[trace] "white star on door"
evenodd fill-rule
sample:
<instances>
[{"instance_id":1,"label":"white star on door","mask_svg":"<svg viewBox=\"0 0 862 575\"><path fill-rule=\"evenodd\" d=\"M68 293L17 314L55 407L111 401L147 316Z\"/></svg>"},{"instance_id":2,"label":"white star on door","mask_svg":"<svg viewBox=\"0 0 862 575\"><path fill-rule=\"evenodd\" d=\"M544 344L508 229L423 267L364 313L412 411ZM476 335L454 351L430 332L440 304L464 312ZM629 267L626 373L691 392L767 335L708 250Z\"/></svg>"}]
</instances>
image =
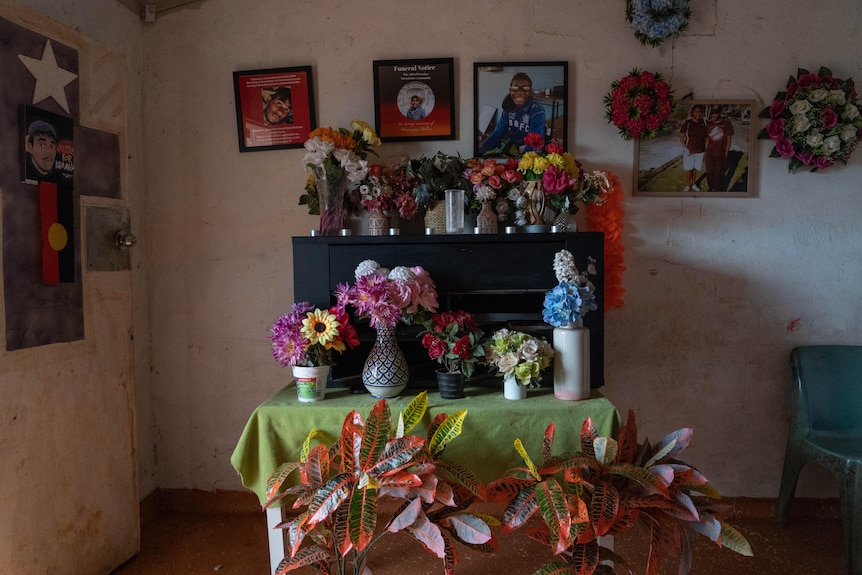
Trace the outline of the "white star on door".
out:
<instances>
[{"instance_id":1,"label":"white star on door","mask_svg":"<svg viewBox=\"0 0 862 575\"><path fill-rule=\"evenodd\" d=\"M51 97L69 114L69 109L64 87L77 78L78 75L58 67L50 39L47 40L41 60L18 54L19 58L36 80L32 104L36 104L47 98Z\"/></svg>"}]
</instances>

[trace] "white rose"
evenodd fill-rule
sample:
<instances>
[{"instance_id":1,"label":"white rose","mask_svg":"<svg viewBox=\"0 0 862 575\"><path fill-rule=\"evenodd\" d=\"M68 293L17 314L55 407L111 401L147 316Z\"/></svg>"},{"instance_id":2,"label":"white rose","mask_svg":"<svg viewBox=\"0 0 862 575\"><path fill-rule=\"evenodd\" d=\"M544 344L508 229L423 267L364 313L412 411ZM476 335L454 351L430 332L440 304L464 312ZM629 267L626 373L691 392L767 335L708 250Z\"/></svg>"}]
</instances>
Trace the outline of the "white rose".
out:
<instances>
[{"instance_id":1,"label":"white rose","mask_svg":"<svg viewBox=\"0 0 862 575\"><path fill-rule=\"evenodd\" d=\"M841 131L840 136L841 139L846 142L851 142L856 139L857 129L854 125L850 124L844 126Z\"/></svg>"},{"instance_id":2,"label":"white rose","mask_svg":"<svg viewBox=\"0 0 862 575\"><path fill-rule=\"evenodd\" d=\"M518 365L519 361L518 356L513 353L507 353L500 356L498 361L497 366L500 371L505 373L514 369Z\"/></svg>"},{"instance_id":3,"label":"white rose","mask_svg":"<svg viewBox=\"0 0 862 575\"><path fill-rule=\"evenodd\" d=\"M844 91L839 89L829 91L828 96L828 100L832 103L836 105L844 105L846 102L846 96Z\"/></svg>"},{"instance_id":4,"label":"white rose","mask_svg":"<svg viewBox=\"0 0 862 575\"><path fill-rule=\"evenodd\" d=\"M801 99L796 101L789 106L789 111L790 110L792 114L797 115L804 114L808 112L811 108L811 104L807 101L809 100Z\"/></svg>"},{"instance_id":5,"label":"white rose","mask_svg":"<svg viewBox=\"0 0 862 575\"><path fill-rule=\"evenodd\" d=\"M830 136L824 140L823 145L823 150L826 155L831 155L839 151L841 146L840 140L838 136Z\"/></svg>"},{"instance_id":6,"label":"white rose","mask_svg":"<svg viewBox=\"0 0 862 575\"><path fill-rule=\"evenodd\" d=\"M828 94L827 90L823 88L818 88L811 91L808 96L808 100L811 102L818 102L826 98Z\"/></svg>"},{"instance_id":7,"label":"white rose","mask_svg":"<svg viewBox=\"0 0 862 575\"><path fill-rule=\"evenodd\" d=\"M801 133L807 131L810 127L810 122L806 115L799 114L794 116L793 129L794 133Z\"/></svg>"},{"instance_id":8,"label":"white rose","mask_svg":"<svg viewBox=\"0 0 862 575\"><path fill-rule=\"evenodd\" d=\"M528 361L536 361L538 358L538 353L539 349L537 341L533 339L524 342L519 348L518 353L521 357Z\"/></svg>"},{"instance_id":9,"label":"white rose","mask_svg":"<svg viewBox=\"0 0 862 575\"><path fill-rule=\"evenodd\" d=\"M821 145L823 141L823 137L821 133L815 129L808 134L805 139L805 143L810 147L815 148Z\"/></svg>"},{"instance_id":10,"label":"white rose","mask_svg":"<svg viewBox=\"0 0 862 575\"><path fill-rule=\"evenodd\" d=\"M858 108L854 104L850 103L844 109L842 116L843 118L851 121L857 118L860 114Z\"/></svg>"}]
</instances>

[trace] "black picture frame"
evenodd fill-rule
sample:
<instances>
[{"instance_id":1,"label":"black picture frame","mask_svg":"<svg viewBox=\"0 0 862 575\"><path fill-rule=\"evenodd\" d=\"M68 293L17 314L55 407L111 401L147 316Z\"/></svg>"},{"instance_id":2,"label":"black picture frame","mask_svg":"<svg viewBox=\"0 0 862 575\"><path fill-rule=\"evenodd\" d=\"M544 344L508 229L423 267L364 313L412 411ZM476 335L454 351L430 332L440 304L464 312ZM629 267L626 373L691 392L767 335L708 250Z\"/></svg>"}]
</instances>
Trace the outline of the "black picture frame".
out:
<instances>
[{"instance_id":1,"label":"black picture frame","mask_svg":"<svg viewBox=\"0 0 862 575\"><path fill-rule=\"evenodd\" d=\"M687 99L676 101L668 128L650 140L636 142L633 180L635 185L633 195L661 197L739 198L755 196L757 145L755 122L758 106L756 100L704 100ZM714 191L706 174L715 163L706 151L699 159L684 151L686 147L683 142L690 130L686 130L686 123L692 116L692 111L697 107L701 108L708 138L710 114L714 111L718 112L717 120L726 120L733 128L728 153L724 159L724 178ZM689 187L684 162L688 162L695 174L695 184Z\"/></svg>"},{"instance_id":2,"label":"black picture frame","mask_svg":"<svg viewBox=\"0 0 862 575\"><path fill-rule=\"evenodd\" d=\"M505 121L504 114L514 113L511 107L517 105L510 90L514 79L522 74L529 78L532 92L527 96L529 102L536 103L544 114L543 136L545 143L556 141L566 149L568 142L568 62L564 61L546 62L476 62L473 67L474 77L474 109L473 152L476 157L519 157L524 151L518 140L523 138L523 130L516 130L521 136L516 135L514 141L501 135L499 139L493 129ZM539 116L535 108L524 110L525 116L508 118L512 122L526 124L529 132L530 122L536 122ZM522 77L515 86L522 88L526 85Z\"/></svg>"},{"instance_id":3,"label":"black picture frame","mask_svg":"<svg viewBox=\"0 0 862 575\"><path fill-rule=\"evenodd\" d=\"M455 140L455 117L454 58L427 58L423 59L381 60L373 62L375 130L382 141ZM411 109L411 101L419 104Z\"/></svg>"},{"instance_id":4,"label":"black picture frame","mask_svg":"<svg viewBox=\"0 0 862 575\"><path fill-rule=\"evenodd\" d=\"M313 78L311 65L233 72L239 149L243 152L297 148L302 147L310 132L316 128L316 117L314 105ZM291 101L285 107L286 99Z\"/></svg>"}]
</instances>

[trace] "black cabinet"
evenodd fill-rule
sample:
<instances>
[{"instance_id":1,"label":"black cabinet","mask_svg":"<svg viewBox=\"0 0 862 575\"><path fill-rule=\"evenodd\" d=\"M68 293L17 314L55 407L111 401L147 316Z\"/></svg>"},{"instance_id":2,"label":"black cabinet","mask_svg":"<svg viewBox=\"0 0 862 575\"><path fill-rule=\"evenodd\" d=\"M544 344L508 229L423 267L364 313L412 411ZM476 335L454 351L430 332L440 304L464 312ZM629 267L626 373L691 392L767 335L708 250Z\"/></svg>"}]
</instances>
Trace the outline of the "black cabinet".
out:
<instances>
[{"instance_id":1,"label":"black cabinet","mask_svg":"<svg viewBox=\"0 0 862 575\"><path fill-rule=\"evenodd\" d=\"M488 334L495 329L506 326L542 336L551 342L552 328L541 319L543 295L557 283L552 266L555 253L564 248L572 253L579 270L585 269L588 257L596 259L597 310L585 315L584 324L591 331L591 387L602 387L604 370L603 255L603 234L596 232L490 235L473 235L293 237L293 248L295 301L308 301L320 307L332 305L334 291L338 283L353 283L356 265L365 259L374 259L383 267L421 266L429 272L437 287L440 310L464 309L474 315ZM415 335L421 330L416 326L399 326L398 332L399 343L411 365L411 386L434 381L433 373L440 365L429 360ZM340 356L332 374L336 380L356 378L374 338L373 329L360 325L361 346Z\"/></svg>"}]
</instances>

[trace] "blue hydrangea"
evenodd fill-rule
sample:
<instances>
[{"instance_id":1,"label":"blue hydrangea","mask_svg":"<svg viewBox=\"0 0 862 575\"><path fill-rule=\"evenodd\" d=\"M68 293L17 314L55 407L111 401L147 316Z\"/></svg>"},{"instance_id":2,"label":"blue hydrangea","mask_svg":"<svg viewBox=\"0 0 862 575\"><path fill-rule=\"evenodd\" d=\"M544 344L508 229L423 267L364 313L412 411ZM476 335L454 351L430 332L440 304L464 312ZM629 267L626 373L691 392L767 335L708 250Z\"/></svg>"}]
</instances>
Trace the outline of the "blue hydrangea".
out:
<instances>
[{"instance_id":1,"label":"blue hydrangea","mask_svg":"<svg viewBox=\"0 0 862 575\"><path fill-rule=\"evenodd\" d=\"M627 7L627 18L631 23L637 39L644 45L657 46L665 39L682 31L686 26L691 14L688 0L629 0Z\"/></svg>"}]
</instances>

